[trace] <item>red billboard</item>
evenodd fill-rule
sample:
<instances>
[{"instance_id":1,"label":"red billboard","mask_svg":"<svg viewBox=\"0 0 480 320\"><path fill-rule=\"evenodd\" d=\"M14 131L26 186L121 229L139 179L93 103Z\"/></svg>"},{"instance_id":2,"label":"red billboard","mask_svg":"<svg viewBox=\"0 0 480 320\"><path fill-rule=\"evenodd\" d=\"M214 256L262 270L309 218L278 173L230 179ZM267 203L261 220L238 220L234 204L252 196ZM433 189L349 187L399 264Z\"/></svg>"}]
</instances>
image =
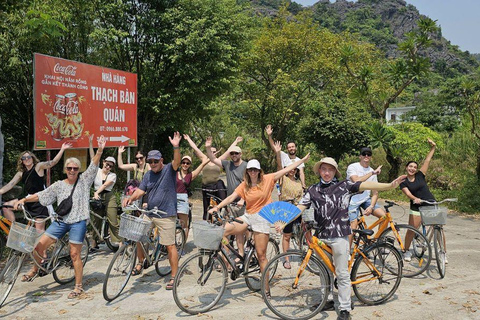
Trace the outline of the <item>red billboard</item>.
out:
<instances>
[{"instance_id":1,"label":"red billboard","mask_svg":"<svg viewBox=\"0 0 480 320\"><path fill-rule=\"evenodd\" d=\"M71 142L74 148L88 148L88 135L93 134L97 137L103 134L107 139L107 147L118 146L137 146L137 78L136 74L39 54L34 55L34 105L35 127L35 141L34 145L36 150L59 149L64 142Z\"/></svg>"}]
</instances>

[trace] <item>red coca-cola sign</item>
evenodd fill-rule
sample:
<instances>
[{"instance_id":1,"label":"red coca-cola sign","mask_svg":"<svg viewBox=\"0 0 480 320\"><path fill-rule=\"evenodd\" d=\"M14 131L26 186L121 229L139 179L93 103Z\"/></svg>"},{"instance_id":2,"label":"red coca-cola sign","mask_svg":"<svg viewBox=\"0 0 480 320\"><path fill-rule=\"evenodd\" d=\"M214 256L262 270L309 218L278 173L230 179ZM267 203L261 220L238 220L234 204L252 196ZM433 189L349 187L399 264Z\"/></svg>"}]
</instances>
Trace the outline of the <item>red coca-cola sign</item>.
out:
<instances>
[{"instance_id":1,"label":"red coca-cola sign","mask_svg":"<svg viewBox=\"0 0 480 320\"><path fill-rule=\"evenodd\" d=\"M34 59L35 77L34 82L35 126L35 149L59 149L65 141L71 142L77 148L88 148L88 135L104 136L108 139L107 146L137 146L137 78L136 74L43 55L36 53Z\"/></svg>"}]
</instances>

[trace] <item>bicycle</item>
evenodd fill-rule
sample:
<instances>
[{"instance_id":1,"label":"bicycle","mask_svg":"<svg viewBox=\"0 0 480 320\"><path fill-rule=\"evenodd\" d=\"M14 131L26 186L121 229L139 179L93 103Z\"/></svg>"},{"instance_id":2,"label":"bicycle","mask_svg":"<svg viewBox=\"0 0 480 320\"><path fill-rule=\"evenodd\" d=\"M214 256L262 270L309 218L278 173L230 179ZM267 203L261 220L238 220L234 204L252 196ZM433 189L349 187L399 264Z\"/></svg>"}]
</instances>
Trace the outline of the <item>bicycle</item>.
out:
<instances>
[{"instance_id":1,"label":"bicycle","mask_svg":"<svg viewBox=\"0 0 480 320\"><path fill-rule=\"evenodd\" d=\"M120 233L125 239L124 243L114 255L108 267L103 284L103 296L105 300L110 302L117 298L123 291L127 284L132 274L133 269L136 265L137 251L137 243L145 258L142 266L144 270L155 264L155 270L160 277L167 276L171 271L167 249L165 245L160 244L160 235L156 227L151 230L151 222L143 220L142 216L138 218L132 215L122 214L122 218L120 226ZM134 205L123 209L126 211L138 211L144 214L152 213L160 218L167 213L154 208L150 210L140 209L138 206ZM181 252L185 243L185 235L182 227L177 222L176 232L183 234L182 243L177 245L177 251Z\"/></svg>"},{"instance_id":2,"label":"bicycle","mask_svg":"<svg viewBox=\"0 0 480 320\"><path fill-rule=\"evenodd\" d=\"M373 229L378 226L377 232L372 236L367 237L369 244L372 241L384 238L397 249L403 256L407 250L404 241L406 233L410 232L414 233L413 239L411 245L412 250L413 248L412 259L410 262L404 261L402 276L407 277L414 277L424 272L429 267L431 260L431 247L427 239L422 232L407 224L399 224L395 223L391 214L389 208L395 205L400 206L393 201L386 201L384 207L386 214L370 225L367 225L362 209L358 219L358 229Z\"/></svg>"},{"instance_id":3,"label":"bicycle","mask_svg":"<svg viewBox=\"0 0 480 320\"><path fill-rule=\"evenodd\" d=\"M308 233L315 228L313 222L304 223L304 233L309 246L307 252L294 250L283 253L270 260L262 275L261 283L262 295L269 309L275 314L283 319L308 319L319 313L326 303L331 289L331 283L330 274L335 275L335 268L331 257L332 249L316 236L312 236ZM382 303L391 298L400 284L402 276L402 256L395 247L388 242L378 241L366 246L360 246L361 242L368 243L367 236L374 235L372 230L366 229L352 231L358 235L354 242L353 250L348 265L350 271L351 283L356 297L362 302L368 305L374 305ZM276 266L287 257L292 267L289 269Z\"/></svg>"},{"instance_id":4,"label":"bicycle","mask_svg":"<svg viewBox=\"0 0 480 320\"><path fill-rule=\"evenodd\" d=\"M106 215L105 216L101 216L94 212L92 208L92 204L94 201L94 199L90 199L90 216L93 216L92 215L98 219L102 220L101 227L100 231L97 229L91 219L88 220L88 224L90 225L97 236L98 239L103 239L108 248L112 251L115 252L119 249L119 245L114 243L111 241L110 230L110 224Z\"/></svg>"},{"instance_id":5,"label":"bicycle","mask_svg":"<svg viewBox=\"0 0 480 320\"><path fill-rule=\"evenodd\" d=\"M173 292L175 302L182 311L193 315L206 312L215 306L221 298L225 290L228 279L229 267L231 268L230 278L233 282L240 276L244 278L248 288L253 291L259 291L261 275L251 231L245 245L245 256L241 256L230 243L223 238L223 226L226 221L240 223L244 222L233 217L225 218L216 213L213 216L216 223L211 225L204 221L194 224L194 241L200 251L190 257L180 266L174 281ZM273 239L269 239L267 246L267 260L279 253L279 246ZM239 264L235 263L235 257L241 260ZM201 223L208 224L202 227Z\"/></svg>"},{"instance_id":6,"label":"bicycle","mask_svg":"<svg viewBox=\"0 0 480 320\"><path fill-rule=\"evenodd\" d=\"M52 273L54 280L60 284L67 284L75 279L73 264L70 255L69 241L68 234L58 240L46 250L46 256L42 258L40 263L35 260L35 246L36 240L42 235L34 228L35 219L30 216L25 207L22 207L24 218L29 222L27 226L18 222L13 222L7 243L7 246L12 249L9 259L0 274L0 308L4 304L16 281L26 257L29 256L39 269L38 273L28 281L32 281L37 277L42 277L48 274ZM81 258L84 266L88 260L89 243L85 236L81 252ZM52 219L52 217L46 217L42 222Z\"/></svg>"},{"instance_id":7,"label":"bicycle","mask_svg":"<svg viewBox=\"0 0 480 320\"><path fill-rule=\"evenodd\" d=\"M9 251L7 247L6 246L7 239L9 234L12 223L11 221L0 214L0 261L3 261L4 254L5 252L5 256L9 257ZM1 204L0 207L0 212L1 212L3 208L8 208L12 209L14 207L13 206Z\"/></svg>"},{"instance_id":8,"label":"bicycle","mask_svg":"<svg viewBox=\"0 0 480 320\"><path fill-rule=\"evenodd\" d=\"M433 243L437 266L440 276L443 279L446 273L446 243L443 226L446 224L446 218L448 209L445 207L439 207L438 205L445 202L452 202L458 200L455 198L449 198L438 202L432 201L421 200L422 203L433 205L434 206L420 206L419 209L422 221L422 227L423 233L427 238L429 243L431 243L433 237ZM427 233L426 226L430 226Z\"/></svg>"}]
</instances>

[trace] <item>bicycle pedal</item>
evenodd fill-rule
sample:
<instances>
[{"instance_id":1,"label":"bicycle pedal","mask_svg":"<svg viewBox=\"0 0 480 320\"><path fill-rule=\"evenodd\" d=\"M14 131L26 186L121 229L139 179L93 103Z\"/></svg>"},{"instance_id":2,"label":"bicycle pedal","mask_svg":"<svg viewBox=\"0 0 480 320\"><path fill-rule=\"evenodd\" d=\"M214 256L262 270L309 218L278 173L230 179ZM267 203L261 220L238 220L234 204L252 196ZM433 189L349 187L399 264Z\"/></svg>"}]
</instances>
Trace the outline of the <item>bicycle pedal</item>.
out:
<instances>
[{"instance_id":1,"label":"bicycle pedal","mask_svg":"<svg viewBox=\"0 0 480 320\"><path fill-rule=\"evenodd\" d=\"M31 281L33 281L37 276L39 277L43 277L47 275L48 273L40 269L36 275L36 276L33 277Z\"/></svg>"}]
</instances>

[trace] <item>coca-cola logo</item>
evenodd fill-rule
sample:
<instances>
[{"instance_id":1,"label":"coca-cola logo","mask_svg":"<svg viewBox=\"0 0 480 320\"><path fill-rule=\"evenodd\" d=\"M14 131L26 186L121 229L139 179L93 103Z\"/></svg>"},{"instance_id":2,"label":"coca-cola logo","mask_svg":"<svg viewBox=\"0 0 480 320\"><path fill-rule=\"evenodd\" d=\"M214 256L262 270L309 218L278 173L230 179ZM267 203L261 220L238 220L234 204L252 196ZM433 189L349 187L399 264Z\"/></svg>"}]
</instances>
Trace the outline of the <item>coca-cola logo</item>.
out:
<instances>
[{"instance_id":1,"label":"coca-cola logo","mask_svg":"<svg viewBox=\"0 0 480 320\"><path fill-rule=\"evenodd\" d=\"M67 100L66 104L64 99L57 99L53 107L53 112L58 114L62 114L66 116L78 114L79 110L78 105L78 101L75 99L67 99Z\"/></svg>"},{"instance_id":2,"label":"coca-cola logo","mask_svg":"<svg viewBox=\"0 0 480 320\"><path fill-rule=\"evenodd\" d=\"M70 76L75 76L77 67L72 65L64 66L60 65L58 62L54 67L54 72Z\"/></svg>"}]
</instances>

